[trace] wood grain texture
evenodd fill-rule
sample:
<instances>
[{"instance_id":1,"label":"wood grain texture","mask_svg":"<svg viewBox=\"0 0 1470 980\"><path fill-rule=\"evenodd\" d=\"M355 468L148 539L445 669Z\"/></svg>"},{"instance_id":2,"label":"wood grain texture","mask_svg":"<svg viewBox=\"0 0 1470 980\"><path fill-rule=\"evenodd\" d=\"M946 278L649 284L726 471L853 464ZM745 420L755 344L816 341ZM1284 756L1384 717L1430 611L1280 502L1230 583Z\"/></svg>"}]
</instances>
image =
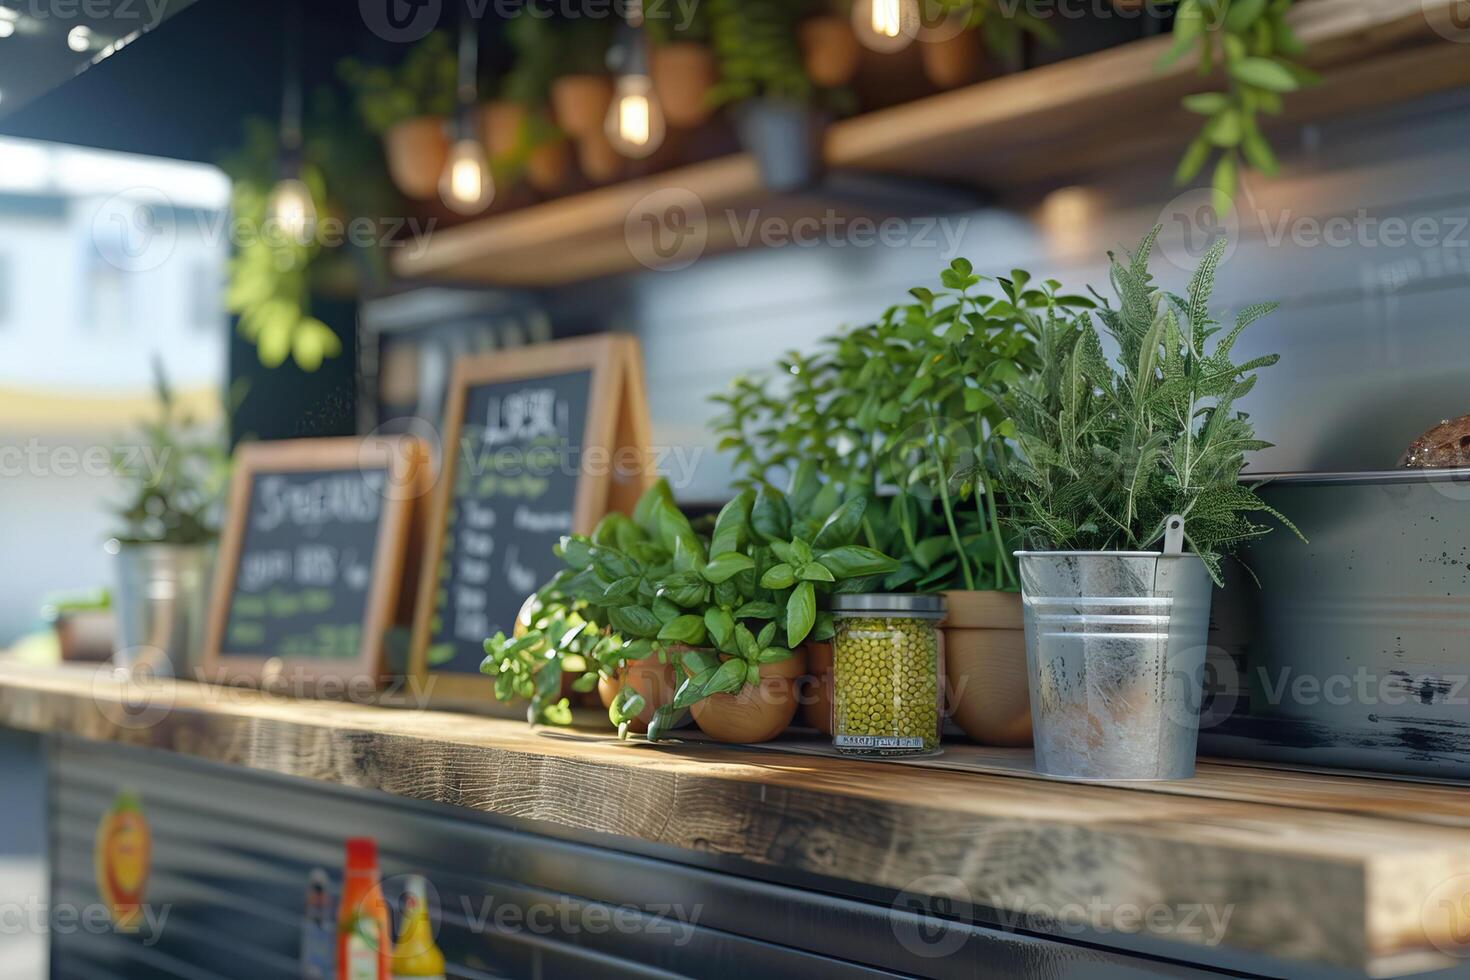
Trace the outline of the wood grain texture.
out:
<instances>
[{"instance_id":1,"label":"wood grain texture","mask_svg":"<svg viewBox=\"0 0 1470 980\"><path fill-rule=\"evenodd\" d=\"M1037 781L1002 753L993 773L959 772L690 744L656 748L573 732L537 732L505 720L346 703L295 701L261 692L177 682L125 685L108 672L0 667L0 725L160 749L213 761L383 792L891 889L952 895L1036 927L1049 913L1080 917L1104 934L1141 932L1183 944L1181 956L1215 939L1226 948L1385 975L1451 964L1446 930L1425 910L1437 897L1470 898L1470 801L1445 788L1386 781L1361 781L1206 765L1196 781L1122 788ZM1218 934L1183 916L1191 908L1225 918ZM1171 923L1135 921L1136 909L1173 909Z\"/></svg>"},{"instance_id":2,"label":"wood grain texture","mask_svg":"<svg viewBox=\"0 0 1470 980\"><path fill-rule=\"evenodd\" d=\"M1201 122L1179 105L1180 97L1221 83L1199 75L1191 56L1161 70L1156 66L1173 39L1160 36L942 93L836 123L826 133L825 157L828 168L938 179L989 189L1037 186L1180 151ZM394 270L403 277L464 279L504 285L551 286L640 269L640 259L629 246L630 222L659 216L674 203L697 200L703 209L704 255L742 247L739 231L753 216L790 222L837 212L848 218L885 216L820 193L774 197L762 189L756 164L748 154L736 154L493 216L437 233L426 249L395 255ZM1291 13L1311 66L1323 74L1323 83L1288 98L1288 122L1319 120L1470 84L1470 62L1451 19L1462 0L1303 0Z\"/></svg>"}]
</instances>

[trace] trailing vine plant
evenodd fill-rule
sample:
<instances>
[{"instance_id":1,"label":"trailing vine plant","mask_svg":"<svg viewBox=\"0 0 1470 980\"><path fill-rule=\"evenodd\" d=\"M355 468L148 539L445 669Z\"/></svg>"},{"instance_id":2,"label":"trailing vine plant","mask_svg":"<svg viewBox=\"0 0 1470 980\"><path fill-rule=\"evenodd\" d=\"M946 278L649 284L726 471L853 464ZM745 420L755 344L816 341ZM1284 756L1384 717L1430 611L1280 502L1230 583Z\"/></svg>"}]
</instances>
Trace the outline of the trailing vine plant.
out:
<instances>
[{"instance_id":1,"label":"trailing vine plant","mask_svg":"<svg viewBox=\"0 0 1470 980\"><path fill-rule=\"evenodd\" d=\"M1159 64L1162 69L1192 50L1198 51L1200 75L1222 71L1227 84L1222 91L1206 91L1184 97L1184 107L1206 118L1201 131L1186 150L1176 172L1176 183L1189 184L1214 160L1212 186L1217 210L1224 214L1232 209L1242 170L1247 166L1271 177L1279 170L1276 156L1260 128L1260 116L1281 114L1284 95L1316 81L1317 76L1296 61L1306 50L1286 18L1294 0L1179 0L1173 32L1174 43Z\"/></svg>"}]
</instances>

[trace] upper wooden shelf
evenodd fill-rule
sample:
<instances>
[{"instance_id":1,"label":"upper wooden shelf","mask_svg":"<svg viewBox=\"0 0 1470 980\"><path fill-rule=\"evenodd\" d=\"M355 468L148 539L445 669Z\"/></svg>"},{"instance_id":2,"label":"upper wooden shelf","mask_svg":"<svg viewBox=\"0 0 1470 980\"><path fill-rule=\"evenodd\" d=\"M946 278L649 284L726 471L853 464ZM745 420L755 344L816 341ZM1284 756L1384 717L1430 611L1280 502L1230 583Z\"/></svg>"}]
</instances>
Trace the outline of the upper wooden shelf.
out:
<instances>
[{"instance_id":1,"label":"upper wooden shelf","mask_svg":"<svg viewBox=\"0 0 1470 980\"><path fill-rule=\"evenodd\" d=\"M1195 134L1200 120L1179 107L1180 97L1208 87L1188 58L1160 72L1156 65L1172 39L1162 36L977 84L836 123L826 133L825 159L829 170L936 179L984 188L1009 188L1058 182L1182 147ZM515 210L434 233L424 250L399 252L394 271L404 278L460 280L507 286L551 286L641 268L625 233L630 216L651 208L644 198L661 189L680 188L699 200L708 216L706 254L737 247L741 222L724 220L727 210L742 216L758 206L766 217L792 218L838 206L847 215L881 216L883 206L856 207L820 191L776 197L763 189L752 157L738 154ZM1393 103L1470 84L1470 46L1447 38L1470 40L1470 30L1453 26L1457 0L1301 0L1292 15L1312 66L1324 74L1323 84L1289 97L1286 121L1304 121ZM670 199L654 199L654 214Z\"/></svg>"},{"instance_id":2,"label":"upper wooden shelf","mask_svg":"<svg viewBox=\"0 0 1470 980\"><path fill-rule=\"evenodd\" d=\"M1076 784L1036 779L1025 753L948 745L945 759L962 759L979 771L965 772L689 742L660 747L618 742L606 733L529 729L524 723L469 715L285 698L183 682L123 688L108 671L0 666L0 726L136 746L293 777L364 788L524 821L553 835L559 826L608 836L609 846L656 846L734 859L751 876L816 875L836 889L952 893L956 881L969 893L981 922L995 909L1018 913L1084 908L1092 919L1086 942L1129 949L1147 941L1172 958L1218 965L1226 953L1275 975L1346 971L1389 977L1451 966L1462 953L1470 891L1470 796L1463 788L1204 763L1192 781L1118 785ZM1209 916L1197 930L1137 913L1161 904ZM1057 930L1076 939L1078 923L1064 919Z\"/></svg>"}]
</instances>

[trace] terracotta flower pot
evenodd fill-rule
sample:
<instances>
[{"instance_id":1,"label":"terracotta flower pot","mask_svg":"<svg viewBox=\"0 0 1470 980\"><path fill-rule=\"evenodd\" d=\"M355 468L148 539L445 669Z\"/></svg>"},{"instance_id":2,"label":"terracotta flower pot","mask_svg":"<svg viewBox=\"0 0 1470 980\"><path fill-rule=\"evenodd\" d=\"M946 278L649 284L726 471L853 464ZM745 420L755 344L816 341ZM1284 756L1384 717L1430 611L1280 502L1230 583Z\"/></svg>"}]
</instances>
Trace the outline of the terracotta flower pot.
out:
<instances>
[{"instance_id":1,"label":"terracotta flower pot","mask_svg":"<svg viewBox=\"0 0 1470 980\"><path fill-rule=\"evenodd\" d=\"M565 185L569 176L571 164L571 146L565 138L559 137L539 144L531 150L526 161L526 174L530 185L544 193L553 193L562 189Z\"/></svg>"},{"instance_id":2,"label":"terracotta flower pot","mask_svg":"<svg viewBox=\"0 0 1470 980\"><path fill-rule=\"evenodd\" d=\"M623 172L624 160L600 128L578 138L578 160L583 173L589 181L595 184L605 184L615 179Z\"/></svg>"},{"instance_id":3,"label":"terracotta flower pot","mask_svg":"<svg viewBox=\"0 0 1470 980\"><path fill-rule=\"evenodd\" d=\"M806 671L806 656L799 650L790 658L782 663L763 665L760 669L760 687L743 686L737 694L715 694L696 703L690 709L696 724L704 733L719 741L730 743L755 743L768 741L780 735L790 724L796 713L795 681Z\"/></svg>"},{"instance_id":4,"label":"terracotta flower pot","mask_svg":"<svg viewBox=\"0 0 1470 980\"><path fill-rule=\"evenodd\" d=\"M807 673L799 679L797 691L803 723L825 735L832 735L833 669L833 648L830 642L824 643L808 642L804 647L807 658Z\"/></svg>"},{"instance_id":5,"label":"terracotta flower pot","mask_svg":"<svg viewBox=\"0 0 1470 980\"><path fill-rule=\"evenodd\" d=\"M682 127L694 127L705 121L712 112L705 96L718 79L718 65L712 51L705 45L693 42L676 42L654 48L650 66L655 91L669 124Z\"/></svg>"},{"instance_id":6,"label":"terracotta flower pot","mask_svg":"<svg viewBox=\"0 0 1470 980\"><path fill-rule=\"evenodd\" d=\"M798 36L806 72L813 82L822 87L839 87L849 84L856 75L861 65L862 49L848 19L837 15L822 15L804 19L798 27Z\"/></svg>"},{"instance_id":7,"label":"terracotta flower pot","mask_svg":"<svg viewBox=\"0 0 1470 980\"><path fill-rule=\"evenodd\" d=\"M984 62L984 56L980 33L976 30L961 30L956 35L940 40L922 42L920 46L924 73L932 83L943 90L971 83L979 79Z\"/></svg>"},{"instance_id":8,"label":"terracotta flower pot","mask_svg":"<svg viewBox=\"0 0 1470 980\"><path fill-rule=\"evenodd\" d=\"M527 119L527 109L524 104L507 100L496 100L484 104L479 108L480 129L489 156L493 159L505 157L514 152L520 140L522 131Z\"/></svg>"},{"instance_id":9,"label":"terracotta flower pot","mask_svg":"<svg viewBox=\"0 0 1470 980\"><path fill-rule=\"evenodd\" d=\"M948 612L944 625L947 689L946 698L953 721L971 738L987 746L1022 747L1032 745L1028 676L1021 596L1015 593L964 591L947 592Z\"/></svg>"},{"instance_id":10,"label":"terracotta flower pot","mask_svg":"<svg viewBox=\"0 0 1470 980\"><path fill-rule=\"evenodd\" d=\"M605 75L578 74L558 77L551 86L551 103L557 123L569 135L579 138L601 132L613 97L612 81Z\"/></svg>"},{"instance_id":11,"label":"terracotta flower pot","mask_svg":"<svg viewBox=\"0 0 1470 980\"><path fill-rule=\"evenodd\" d=\"M395 124L382 135L390 177L397 188L408 197L421 200L433 199L438 193L438 184L448 159L449 147L444 119L436 117L418 117Z\"/></svg>"},{"instance_id":12,"label":"terracotta flower pot","mask_svg":"<svg viewBox=\"0 0 1470 980\"><path fill-rule=\"evenodd\" d=\"M608 708L623 685L630 686L645 699L645 707L629 725L630 731L645 733L654 713L659 707L672 701L679 683L676 664L672 663L661 663L655 655L642 660L631 662L621 671L616 679L599 678L598 694L604 708Z\"/></svg>"}]
</instances>

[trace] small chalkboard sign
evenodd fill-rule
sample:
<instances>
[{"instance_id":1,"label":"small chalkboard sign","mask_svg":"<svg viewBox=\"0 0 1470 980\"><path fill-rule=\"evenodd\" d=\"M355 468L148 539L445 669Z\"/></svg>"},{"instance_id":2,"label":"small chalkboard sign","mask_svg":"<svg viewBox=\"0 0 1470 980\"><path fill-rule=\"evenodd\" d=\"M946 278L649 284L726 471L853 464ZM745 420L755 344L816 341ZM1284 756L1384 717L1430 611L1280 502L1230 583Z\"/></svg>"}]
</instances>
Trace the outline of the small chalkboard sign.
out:
<instances>
[{"instance_id":1,"label":"small chalkboard sign","mask_svg":"<svg viewBox=\"0 0 1470 980\"><path fill-rule=\"evenodd\" d=\"M650 480L648 420L637 341L628 336L601 335L465 358L456 363L444 421L441 467L431 515L414 632L412 671L421 682L432 672L434 691L451 697L487 698L494 685L480 674L484 640L497 632L511 633L521 604L562 567L552 550L564 534L589 532L609 509L628 509Z\"/></svg>"},{"instance_id":2,"label":"small chalkboard sign","mask_svg":"<svg viewBox=\"0 0 1470 980\"><path fill-rule=\"evenodd\" d=\"M377 683L383 673L384 634L396 621L415 504L424 493L428 457L421 444L408 436L371 439L317 439L244 445L237 451L227 520L222 536L204 657L204 679L231 683L330 678Z\"/></svg>"}]
</instances>

